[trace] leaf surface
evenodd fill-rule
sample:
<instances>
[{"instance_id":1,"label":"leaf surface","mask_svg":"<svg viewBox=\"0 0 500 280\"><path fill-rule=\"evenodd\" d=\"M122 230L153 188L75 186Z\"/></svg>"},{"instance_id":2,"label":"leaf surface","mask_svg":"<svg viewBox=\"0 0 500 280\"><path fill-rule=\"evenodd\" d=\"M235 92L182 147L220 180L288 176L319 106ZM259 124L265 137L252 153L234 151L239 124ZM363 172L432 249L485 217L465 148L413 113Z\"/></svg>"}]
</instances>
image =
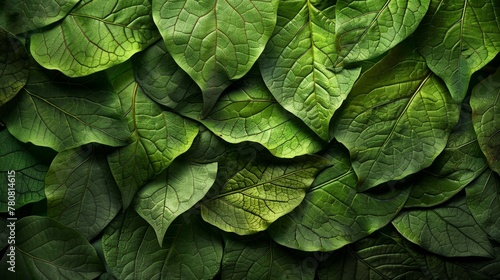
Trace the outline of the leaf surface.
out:
<instances>
[{"instance_id":1,"label":"leaf surface","mask_svg":"<svg viewBox=\"0 0 500 280\"><path fill-rule=\"evenodd\" d=\"M14 97L24 86L27 82L29 74L29 58L26 50L19 39L12 34L0 27L0 106L2 106Z\"/></svg>"}]
</instances>

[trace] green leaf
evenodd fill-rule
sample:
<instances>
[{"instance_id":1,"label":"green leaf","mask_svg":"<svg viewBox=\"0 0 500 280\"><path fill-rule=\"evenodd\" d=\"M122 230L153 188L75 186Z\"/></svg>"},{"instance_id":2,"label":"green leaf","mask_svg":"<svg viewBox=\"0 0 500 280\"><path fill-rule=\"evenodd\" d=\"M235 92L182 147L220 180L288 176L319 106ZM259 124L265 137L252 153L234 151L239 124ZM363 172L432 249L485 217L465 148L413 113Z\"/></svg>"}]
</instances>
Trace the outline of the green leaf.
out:
<instances>
[{"instance_id":1,"label":"green leaf","mask_svg":"<svg viewBox=\"0 0 500 280\"><path fill-rule=\"evenodd\" d=\"M252 162L229 179L217 195L203 202L201 211L204 220L226 231L243 235L255 233L267 229L272 222L293 210L303 199L314 178L328 163L325 159L313 156L306 156L298 159L281 163L259 162Z\"/></svg>"},{"instance_id":2,"label":"green leaf","mask_svg":"<svg viewBox=\"0 0 500 280\"><path fill-rule=\"evenodd\" d=\"M4 275L2 279L15 279L17 275L24 279L93 279L97 277L104 271L104 267L95 250L87 240L81 236L74 230L65 226L50 218L37 216L28 216L16 222L16 243L15 248L16 258L15 273L8 272L6 267L7 255L2 259L0 267Z\"/></svg>"},{"instance_id":3,"label":"green leaf","mask_svg":"<svg viewBox=\"0 0 500 280\"><path fill-rule=\"evenodd\" d=\"M204 116L210 111L220 94L232 81L240 78L249 71L263 50L273 31L276 23L277 0L244 0L206 1L202 2L191 0L187 1L179 0L153 0L153 17L165 42L168 51L183 70L187 72L202 90L204 103L203 112Z\"/></svg>"},{"instance_id":4,"label":"green leaf","mask_svg":"<svg viewBox=\"0 0 500 280\"><path fill-rule=\"evenodd\" d=\"M0 172L2 188L0 190L0 212L7 212L9 206L17 209L27 204L39 201L45 198L44 189L44 180L50 161L42 156L50 154L48 150L35 147L29 144L25 144L20 142L16 139L5 129L0 132L0 143L2 143L2 147L0 151ZM9 205L8 193L9 189L8 172L13 170L15 173L13 178L15 178L14 187L15 196L14 205Z\"/></svg>"},{"instance_id":5,"label":"green leaf","mask_svg":"<svg viewBox=\"0 0 500 280\"><path fill-rule=\"evenodd\" d=\"M141 88L135 80L129 65L124 64L119 67L111 69L108 73L115 89L120 98L123 111L128 122L130 131L132 132L131 143L109 154L108 159L111 170L120 190L125 208L129 206L137 190L150 180L163 172L175 158L188 150L198 132L197 125L171 112L163 111L161 107L145 95Z\"/></svg>"},{"instance_id":6,"label":"green leaf","mask_svg":"<svg viewBox=\"0 0 500 280\"><path fill-rule=\"evenodd\" d=\"M460 120L451 133L446 147L442 153L438 156L431 166L416 175L411 182L412 189L409 197L404 207L427 207L437 205L446 201L456 194L477 177L487 168L487 164L480 148L472 125L470 108L462 108Z\"/></svg>"},{"instance_id":7,"label":"green leaf","mask_svg":"<svg viewBox=\"0 0 500 280\"><path fill-rule=\"evenodd\" d=\"M484 230L493 238L498 242L500 242L500 216L497 214L500 213L500 179L499 175L490 170L487 170L482 174L478 178L465 188L467 196L467 205L475 219L481 227Z\"/></svg>"},{"instance_id":8,"label":"green leaf","mask_svg":"<svg viewBox=\"0 0 500 280\"><path fill-rule=\"evenodd\" d=\"M0 107L13 98L24 86L28 80L29 72L29 58L26 50L19 39L12 34L0 27Z\"/></svg>"},{"instance_id":9,"label":"green leaf","mask_svg":"<svg viewBox=\"0 0 500 280\"><path fill-rule=\"evenodd\" d=\"M85 76L111 67L127 60L134 54L142 50L159 38L151 14L151 4L149 0L131 0L127 1L111 0L81 0L62 21L31 36L31 52L34 58L44 67L50 69L56 69L71 77Z\"/></svg>"},{"instance_id":10,"label":"green leaf","mask_svg":"<svg viewBox=\"0 0 500 280\"><path fill-rule=\"evenodd\" d=\"M500 2L493 0L454 0L446 1L432 0L428 11L416 33L416 42L430 69L444 80L454 100L460 102L465 98L471 75L484 66L496 56L500 50L500 29L497 20L500 9Z\"/></svg>"},{"instance_id":11,"label":"green leaf","mask_svg":"<svg viewBox=\"0 0 500 280\"><path fill-rule=\"evenodd\" d=\"M414 243L431 252L441 255L451 257L465 257L469 256L492 257L494 253L492 246L486 234L479 226L474 219L466 204L465 196L453 198L438 208L406 211L401 212L392 222L395 227L405 238Z\"/></svg>"},{"instance_id":12,"label":"green leaf","mask_svg":"<svg viewBox=\"0 0 500 280\"><path fill-rule=\"evenodd\" d=\"M318 175L301 204L291 212L271 225L268 231L273 239L277 242L288 247L305 251L330 251L338 249L345 245L356 241L376 231L392 221L392 220L402 208L409 194L409 189L386 191L377 194L363 193L357 193L356 188L357 178L351 166L348 153L343 147L337 144L331 148L334 154L332 161L333 166L326 169Z\"/></svg>"},{"instance_id":13,"label":"green leaf","mask_svg":"<svg viewBox=\"0 0 500 280\"><path fill-rule=\"evenodd\" d=\"M175 220L168 229L162 247L159 246L154 230L137 214L130 208L126 213L119 216L112 222L105 232L103 238L103 249L106 260L117 279L212 279L220 269L220 263L222 259L222 240L207 227L198 216L191 213L184 214Z\"/></svg>"},{"instance_id":14,"label":"green leaf","mask_svg":"<svg viewBox=\"0 0 500 280\"><path fill-rule=\"evenodd\" d=\"M0 112L0 116L7 126L9 132L22 142L31 142L36 145L49 147L57 151L61 151L94 142L112 146L119 146L127 144L129 133L122 116L118 96L106 90L104 83L99 76L95 76L74 80L67 80L53 72L47 71L42 71L38 68L31 68L30 77L27 84L11 102Z\"/></svg>"},{"instance_id":15,"label":"green leaf","mask_svg":"<svg viewBox=\"0 0 500 280\"><path fill-rule=\"evenodd\" d=\"M500 90L500 84L498 81L500 78L500 69L499 67L495 73L482 81L474 87L470 100L470 104L472 108L472 120L479 144L486 158L491 169L500 174Z\"/></svg>"},{"instance_id":16,"label":"green leaf","mask_svg":"<svg viewBox=\"0 0 500 280\"><path fill-rule=\"evenodd\" d=\"M0 25L4 26L6 29L16 34L22 33L36 29L41 28L64 18L79 1L80 0L25 0L21 1L17 0L3 0L3 6L0 10Z\"/></svg>"},{"instance_id":17,"label":"green leaf","mask_svg":"<svg viewBox=\"0 0 500 280\"><path fill-rule=\"evenodd\" d=\"M324 142L319 139L299 120L282 108L271 95L259 75L253 71L230 87L215 105L211 112L200 122L218 136L231 143L238 143L249 141L261 144L277 157L290 158L319 151L323 146ZM180 104L176 109L179 113L196 120L202 107L198 99L191 98Z\"/></svg>"},{"instance_id":18,"label":"green leaf","mask_svg":"<svg viewBox=\"0 0 500 280\"><path fill-rule=\"evenodd\" d=\"M160 246L161 246L166 232L171 223L181 214L188 210L204 197L215 181L217 169L217 163L203 164L195 164L187 162L174 162L168 169L155 179L142 188L136 196L134 208L138 214L142 216L154 229Z\"/></svg>"},{"instance_id":19,"label":"green leaf","mask_svg":"<svg viewBox=\"0 0 500 280\"><path fill-rule=\"evenodd\" d=\"M119 192L108 165L106 156L98 146L89 145L74 149L66 150L58 154L52 163L45 179L45 193L47 197L48 211L48 216L77 231L84 237L90 240L102 231L105 227L118 213L121 208L121 200Z\"/></svg>"},{"instance_id":20,"label":"green leaf","mask_svg":"<svg viewBox=\"0 0 500 280\"><path fill-rule=\"evenodd\" d=\"M358 177L360 192L385 182L401 179L430 165L446 146L448 135L459 119L459 106L453 102L441 80L428 70L423 59L411 45L411 41L407 41L391 51L389 55L362 75L355 85L336 121L334 134L337 140L349 149L353 167Z\"/></svg>"},{"instance_id":21,"label":"green leaf","mask_svg":"<svg viewBox=\"0 0 500 280\"><path fill-rule=\"evenodd\" d=\"M298 253L281 246L274 242L266 236L261 234L256 236L254 235L241 238L236 238L229 236L225 240L224 252L222 262L221 279L310 279L314 279L315 271L315 266L311 266L307 259Z\"/></svg>"},{"instance_id":22,"label":"green leaf","mask_svg":"<svg viewBox=\"0 0 500 280\"><path fill-rule=\"evenodd\" d=\"M344 0L337 1L336 15L337 21L335 37L335 42L339 56L339 63L346 64L372 59L386 52L401 42L415 31L426 13L429 6L430 0L372 0L366 1Z\"/></svg>"},{"instance_id":23,"label":"green leaf","mask_svg":"<svg viewBox=\"0 0 500 280\"><path fill-rule=\"evenodd\" d=\"M275 98L284 108L298 117L324 140L329 140L329 127L330 119L346 97L360 73L360 68L342 70L337 73L332 72L336 60L335 39L335 6L320 10L312 5L310 1L300 0L298 1L280 1L277 26L259 61L259 65L265 82Z\"/></svg>"}]
</instances>

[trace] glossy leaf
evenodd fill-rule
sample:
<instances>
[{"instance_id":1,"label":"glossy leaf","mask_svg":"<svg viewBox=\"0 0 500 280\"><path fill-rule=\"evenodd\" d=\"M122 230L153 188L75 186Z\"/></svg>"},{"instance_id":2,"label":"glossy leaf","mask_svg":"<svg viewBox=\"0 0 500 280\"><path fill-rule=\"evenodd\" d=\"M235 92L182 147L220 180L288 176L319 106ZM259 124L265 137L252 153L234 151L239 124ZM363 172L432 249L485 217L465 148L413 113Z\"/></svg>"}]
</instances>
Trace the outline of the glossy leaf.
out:
<instances>
[{"instance_id":1,"label":"glossy leaf","mask_svg":"<svg viewBox=\"0 0 500 280\"><path fill-rule=\"evenodd\" d=\"M118 213L122 205L119 191L108 166L106 156L100 147L90 145L64 151L58 154L53 161L45 179L45 193L47 197L48 211L48 216L77 231L89 241L102 231L105 227Z\"/></svg>"},{"instance_id":2,"label":"glossy leaf","mask_svg":"<svg viewBox=\"0 0 500 280\"><path fill-rule=\"evenodd\" d=\"M256 236L252 235L244 238L233 238L229 237L225 239L224 253L222 261L221 278L226 279L314 279L315 271L315 266L310 263L307 258L298 254L298 253L281 246L275 243L266 236L260 235Z\"/></svg>"},{"instance_id":3,"label":"glossy leaf","mask_svg":"<svg viewBox=\"0 0 500 280\"><path fill-rule=\"evenodd\" d=\"M158 35L151 14L151 3L147 0L131 0L127 1L111 0L81 0L63 20L52 26L32 35L30 46L33 57L44 67L50 69L56 69L71 77L85 76L111 67L127 60L134 54L142 50L158 39Z\"/></svg>"},{"instance_id":4,"label":"glossy leaf","mask_svg":"<svg viewBox=\"0 0 500 280\"><path fill-rule=\"evenodd\" d=\"M44 188L44 179L50 163L50 159L44 158L44 154L51 154L45 149L40 149L28 144L21 143L16 139L6 130L0 131L0 143L2 143L0 151L0 182L4 187L0 189L0 212L7 212L9 204L8 195L9 188L8 171L14 171L13 177L14 179L15 205L10 207L17 209L27 204L39 201L45 199Z\"/></svg>"},{"instance_id":5,"label":"glossy leaf","mask_svg":"<svg viewBox=\"0 0 500 280\"><path fill-rule=\"evenodd\" d=\"M440 207L432 209L420 209L405 211L401 212L392 222L395 227L405 238L414 243L431 252L441 255L451 257L465 257L470 256L493 257L493 248L485 232L479 227L471 213L467 207L465 197L456 197Z\"/></svg>"},{"instance_id":6,"label":"glossy leaf","mask_svg":"<svg viewBox=\"0 0 500 280\"><path fill-rule=\"evenodd\" d=\"M349 149L354 170L358 176L359 190L363 191L385 182L401 179L430 165L446 146L448 135L459 119L459 106L453 102L441 80L430 72L423 59L411 45L409 40L396 48L386 57L362 75L354 87L334 125L336 139Z\"/></svg>"},{"instance_id":7,"label":"glossy leaf","mask_svg":"<svg viewBox=\"0 0 500 280\"><path fill-rule=\"evenodd\" d=\"M23 142L31 142L35 145L49 147L57 151L61 151L94 142L112 146L118 146L125 145L130 136L123 118L118 97L111 92L107 91L99 77L90 77L80 80L66 80L56 73L44 71L38 68L32 68L29 80L27 84L0 114L0 118L5 122L10 133Z\"/></svg>"},{"instance_id":8,"label":"glossy leaf","mask_svg":"<svg viewBox=\"0 0 500 280\"><path fill-rule=\"evenodd\" d=\"M222 240L215 234L208 230L199 217L192 213L188 213L181 216L172 223L167 231L162 247L159 246L155 233L152 227L130 208L126 213L119 216L110 224L103 237L103 249L106 260L114 274L119 279L210 279L216 275L219 270L222 257Z\"/></svg>"},{"instance_id":9,"label":"glossy leaf","mask_svg":"<svg viewBox=\"0 0 500 280\"><path fill-rule=\"evenodd\" d=\"M496 56L500 50L500 26L497 21L500 10L500 2L493 0L480 0L476 1L462 0L439 1L433 0L426 15L416 33L416 42L430 69L444 80L454 100L460 102L465 98L471 75L484 66Z\"/></svg>"},{"instance_id":10,"label":"glossy leaf","mask_svg":"<svg viewBox=\"0 0 500 280\"><path fill-rule=\"evenodd\" d=\"M462 110L459 122L450 135L445 149L436 159L431 166L418 173L414 178L407 180L403 183L411 184L411 193L404 207L427 207L437 205L446 201L456 194L482 173L487 168L487 164L480 148L472 125L470 108L462 108Z\"/></svg>"},{"instance_id":11,"label":"glossy leaf","mask_svg":"<svg viewBox=\"0 0 500 280\"><path fill-rule=\"evenodd\" d=\"M171 223L181 214L188 210L201 200L214 183L216 177L217 167L217 163L203 164L194 164L186 162L174 162L170 167L151 182L145 185L138 193L135 200L135 211L144 218L154 229L160 246L161 246L166 232Z\"/></svg>"},{"instance_id":12,"label":"glossy leaf","mask_svg":"<svg viewBox=\"0 0 500 280\"><path fill-rule=\"evenodd\" d=\"M14 97L24 86L28 80L29 72L29 61L28 54L25 48L22 44L21 41L12 34L0 27L0 106L6 103Z\"/></svg>"},{"instance_id":13,"label":"glossy leaf","mask_svg":"<svg viewBox=\"0 0 500 280\"><path fill-rule=\"evenodd\" d=\"M319 157L308 156L286 163L269 163L251 162L245 168L234 175L227 181L218 195L203 202L201 211L203 219L225 231L234 232L241 235L250 234L265 230L275 220L293 210L303 199L315 176L328 165L327 161Z\"/></svg>"},{"instance_id":14,"label":"glossy leaf","mask_svg":"<svg viewBox=\"0 0 500 280\"><path fill-rule=\"evenodd\" d=\"M493 238L498 242L500 242L500 216L497 214L500 213L500 179L499 175L490 170L487 170L482 174L466 188L467 200L467 204L473 216L480 226Z\"/></svg>"},{"instance_id":15,"label":"glossy leaf","mask_svg":"<svg viewBox=\"0 0 500 280\"><path fill-rule=\"evenodd\" d=\"M150 180L163 172L175 158L188 150L198 131L197 125L173 113L162 110L160 106L146 96L135 80L129 65L123 65L108 71L114 88L120 98L123 111L128 122L130 131L132 132L131 143L113 152L107 157L111 170L120 189L125 209L129 206L137 190Z\"/></svg>"},{"instance_id":16,"label":"glossy leaf","mask_svg":"<svg viewBox=\"0 0 500 280\"><path fill-rule=\"evenodd\" d=\"M333 115L343 102L360 73L360 68L342 70L337 73L333 72L337 55L335 49L335 6L320 10L308 1L300 0L298 1L280 1L277 26L259 62L262 75L267 86L278 102L287 110L298 117L324 140L329 140L329 123Z\"/></svg>"},{"instance_id":17,"label":"glossy leaf","mask_svg":"<svg viewBox=\"0 0 500 280\"><path fill-rule=\"evenodd\" d=\"M186 1L178 0L153 0L153 16L163 38L168 51L183 70L187 72L202 90L204 103L203 112L204 116L210 111L220 94L232 81L240 78L249 71L263 50L274 29L276 21L277 0L244 0L206 1L202 2L191 0Z\"/></svg>"},{"instance_id":18,"label":"glossy leaf","mask_svg":"<svg viewBox=\"0 0 500 280\"><path fill-rule=\"evenodd\" d=\"M357 178L351 166L348 153L344 148L337 144L331 148L334 154L332 161L333 166L326 169L318 175L301 204L290 213L273 223L268 230L272 238L277 242L288 247L305 251L330 251L338 249L345 245L356 241L370 234L388 224L402 208L409 194L409 188L390 191L386 190L378 194L362 193L356 192Z\"/></svg>"},{"instance_id":19,"label":"glossy leaf","mask_svg":"<svg viewBox=\"0 0 500 280\"><path fill-rule=\"evenodd\" d=\"M479 144L491 168L500 175L500 81L500 69L499 67L495 73L481 82L473 89L470 101L473 113L472 120Z\"/></svg>"},{"instance_id":20,"label":"glossy leaf","mask_svg":"<svg viewBox=\"0 0 500 280\"><path fill-rule=\"evenodd\" d=\"M15 251L16 255L16 272L12 273L6 270L6 256L2 259L0 267L3 275L3 279L13 279L12 276L29 277L25 279L56 279L93 279L97 277L104 271L104 267L95 250L87 240L81 236L74 230L65 226L50 218L38 216L28 216L16 222L16 247Z\"/></svg>"}]
</instances>

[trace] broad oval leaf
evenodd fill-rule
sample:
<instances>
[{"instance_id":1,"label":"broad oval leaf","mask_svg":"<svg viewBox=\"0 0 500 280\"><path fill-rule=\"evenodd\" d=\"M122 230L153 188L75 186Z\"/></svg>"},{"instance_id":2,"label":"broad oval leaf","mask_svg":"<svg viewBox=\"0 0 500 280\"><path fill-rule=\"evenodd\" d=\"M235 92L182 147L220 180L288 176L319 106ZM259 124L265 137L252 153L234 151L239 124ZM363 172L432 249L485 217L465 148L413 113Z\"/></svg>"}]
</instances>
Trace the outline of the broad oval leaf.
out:
<instances>
[{"instance_id":1,"label":"broad oval leaf","mask_svg":"<svg viewBox=\"0 0 500 280\"><path fill-rule=\"evenodd\" d=\"M459 106L455 104L439 78L429 71L423 59L414 48L410 46L411 42L407 41L392 50L390 54L362 75L355 85L335 123L334 136L349 149L353 167L359 179L359 190L363 191L382 183L399 179L428 167L445 147L450 132L459 119Z\"/></svg>"},{"instance_id":2,"label":"broad oval leaf","mask_svg":"<svg viewBox=\"0 0 500 280\"><path fill-rule=\"evenodd\" d=\"M479 226L467 207L465 196L456 197L437 208L427 209L420 209L403 211L394 219L392 223L403 236L410 241L429 251L443 256L452 257L466 257L470 256L493 257L493 248L486 234Z\"/></svg>"},{"instance_id":3,"label":"broad oval leaf","mask_svg":"<svg viewBox=\"0 0 500 280\"><path fill-rule=\"evenodd\" d=\"M500 26L497 21L500 13L500 2L493 0L452 0L446 1L432 0L427 14L415 33L418 39L416 43L431 70L444 80L454 100L460 102L465 98L471 75L492 60L500 52Z\"/></svg>"},{"instance_id":4,"label":"broad oval leaf","mask_svg":"<svg viewBox=\"0 0 500 280\"><path fill-rule=\"evenodd\" d=\"M106 226L118 213L121 208L121 200L120 193L109 168L105 153L97 146L90 145L63 151L56 156L51 165L45 179L45 192L47 199L47 215L65 225L76 230L89 241L103 230Z\"/></svg>"},{"instance_id":5,"label":"broad oval leaf","mask_svg":"<svg viewBox=\"0 0 500 280\"><path fill-rule=\"evenodd\" d=\"M356 191L357 178L350 164L348 152L341 146L337 144L331 148L334 154L332 161L333 166L326 169L319 174L308 191L302 203L290 213L273 223L268 230L272 238L280 244L288 247L305 251L330 251L338 249L345 245L356 241L389 224L402 208L409 194L409 189L386 191L378 194L360 193Z\"/></svg>"},{"instance_id":6,"label":"broad oval leaf","mask_svg":"<svg viewBox=\"0 0 500 280\"><path fill-rule=\"evenodd\" d=\"M21 41L12 34L0 27L0 107L10 100L24 87L27 82L29 74L29 60L27 52Z\"/></svg>"},{"instance_id":7,"label":"broad oval leaf","mask_svg":"<svg viewBox=\"0 0 500 280\"><path fill-rule=\"evenodd\" d=\"M32 35L30 41L31 54L44 67L50 69L56 69L71 77L85 76L111 67L127 60L134 54L142 50L158 39L158 34L151 15L151 4L149 0L131 0L127 1L111 0L81 0L62 21L50 27Z\"/></svg>"},{"instance_id":8,"label":"broad oval leaf","mask_svg":"<svg viewBox=\"0 0 500 280\"><path fill-rule=\"evenodd\" d=\"M305 0L297 1L280 1L277 26L259 61L263 79L277 101L287 110L298 117L323 139L328 141L330 119L343 102L360 73L360 68L342 70L337 73L333 72L336 58L335 43L335 6L320 10L310 2Z\"/></svg>"},{"instance_id":9,"label":"broad oval leaf","mask_svg":"<svg viewBox=\"0 0 500 280\"><path fill-rule=\"evenodd\" d=\"M474 87L470 100L470 104L472 108L472 120L479 144L486 158L491 169L500 174L500 81L500 69L499 67L495 73L482 81Z\"/></svg>"},{"instance_id":10,"label":"broad oval leaf","mask_svg":"<svg viewBox=\"0 0 500 280\"><path fill-rule=\"evenodd\" d=\"M339 56L339 63L346 64L372 59L386 52L401 42L415 31L426 13L431 0L370 0L366 1L350 0L338 0L336 8L336 16L337 20L335 38L335 43Z\"/></svg>"},{"instance_id":11,"label":"broad oval leaf","mask_svg":"<svg viewBox=\"0 0 500 280\"><path fill-rule=\"evenodd\" d=\"M104 271L104 267L95 250L88 241L74 230L65 226L50 218L38 216L29 216L20 220L15 223L16 231L15 244L16 260L15 273L8 271L5 267L1 267L4 279L10 279L20 277L24 279L72 279L76 280L81 279L93 279L97 277ZM5 255L2 261L2 265L8 261Z\"/></svg>"},{"instance_id":12,"label":"broad oval leaf","mask_svg":"<svg viewBox=\"0 0 500 280\"><path fill-rule=\"evenodd\" d=\"M280 163L269 163L251 162L242 170L238 172L228 180L218 194L203 202L201 210L203 219L225 231L232 232L242 235L255 233L267 229L272 222L293 210L303 199L307 190L313 182L315 176L328 165L328 161L320 157L312 156L305 156L299 159L284 161Z\"/></svg>"},{"instance_id":13,"label":"broad oval leaf","mask_svg":"<svg viewBox=\"0 0 500 280\"><path fill-rule=\"evenodd\" d=\"M130 208L126 213L119 216L109 225L104 234L102 241L104 256L115 277L121 279L211 279L219 272L223 249L221 237L210 230L196 214L189 212L182 215L173 222L168 229L163 242L163 247L159 246L155 233L152 227Z\"/></svg>"},{"instance_id":14,"label":"broad oval leaf","mask_svg":"<svg viewBox=\"0 0 500 280\"><path fill-rule=\"evenodd\" d=\"M153 17L165 42L166 48L181 68L189 74L202 90L204 103L203 116L208 113L221 93L232 81L240 78L249 71L263 50L274 29L276 21L277 0L227 0L221 1L211 0L207 1L183 0L153 0Z\"/></svg>"},{"instance_id":15,"label":"broad oval leaf","mask_svg":"<svg viewBox=\"0 0 500 280\"><path fill-rule=\"evenodd\" d=\"M142 216L154 229L160 246L161 246L166 232L171 223L180 215L188 210L204 197L215 181L217 169L217 163L201 164L196 164L182 161L178 162L174 161L167 170L152 181L144 186L138 193L135 199L134 208L138 214Z\"/></svg>"}]
</instances>

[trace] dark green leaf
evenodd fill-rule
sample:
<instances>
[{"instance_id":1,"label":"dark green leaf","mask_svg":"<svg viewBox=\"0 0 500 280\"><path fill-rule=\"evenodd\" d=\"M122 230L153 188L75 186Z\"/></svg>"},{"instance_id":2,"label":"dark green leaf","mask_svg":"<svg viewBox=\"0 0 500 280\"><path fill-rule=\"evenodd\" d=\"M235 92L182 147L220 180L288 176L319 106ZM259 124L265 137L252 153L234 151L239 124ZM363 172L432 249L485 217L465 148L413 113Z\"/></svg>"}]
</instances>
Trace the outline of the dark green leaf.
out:
<instances>
[{"instance_id":1,"label":"dark green leaf","mask_svg":"<svg viewBox=\"0 0 500 280\"><path fill-rule=\"evenodd\" d=\"M24 86L28 80L29 72L29 58L26 50L19 39L7 31L0 27L0 106L6 103L14 97Z\"/></svg>"}]
</instances>

